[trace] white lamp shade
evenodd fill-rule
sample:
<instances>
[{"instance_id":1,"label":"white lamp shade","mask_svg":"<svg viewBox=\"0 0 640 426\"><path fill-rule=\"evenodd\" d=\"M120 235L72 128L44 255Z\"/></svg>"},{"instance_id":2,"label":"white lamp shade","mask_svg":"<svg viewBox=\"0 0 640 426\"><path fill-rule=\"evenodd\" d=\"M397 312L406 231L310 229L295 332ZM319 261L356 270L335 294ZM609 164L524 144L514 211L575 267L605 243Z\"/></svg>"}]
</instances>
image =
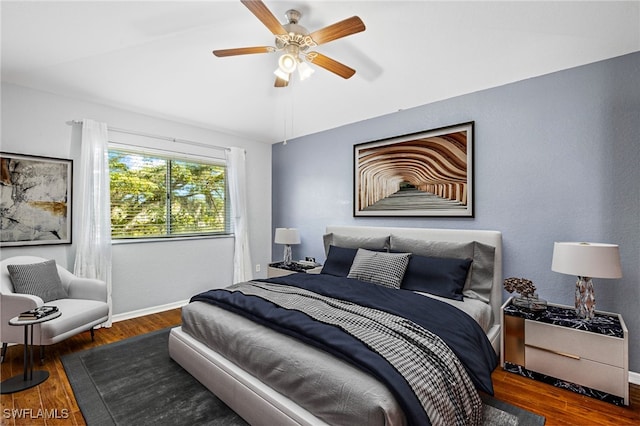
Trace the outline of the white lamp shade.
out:
<instances>
[{"instance_id":1,"label":"white lamp shade","mask_svg":"<svg viewBox=\"0 0 640 426\"><path fill-rule=\"evenodd\" d=\"M277 244L300 244L300 235L298 229L292 228L276 228L274 242Z\"/></svg>"},{"instance_id":2,"label":"white lamp shade","mask_svg":"<svg viewBox=\"0 0 640 426\"><path fill-rule=\"evenodd\" d=\"M288 82L290 78L290 74L281 70L280 68L277 68L274 72L275 75L279 78L283 80Z\"/></svg>"},{"instance_id":3,"label":"white lamp shade","mask_svg":"<svg viewBox=\"0 0 640 426\"><path fill-rule=\"evenodd\" d=\"M296 57L289 53L287 53L282 55L279 59L278 63L279 67L283 72L287 73L291 73L296 70L297 62Z\"/></svg>"},{"instance_id":4,"label":"white lamp shade","mask_svg":"<svg viewBox=\"0 0 640 426\"><path fill-rule=\"evenodd\" d=\"M582 277L599 278L622 278L622 273L618 245L598 243L568 242L555 242L551 269L556 272Z\"/></svg>"},{"instance_id":5,"label":"white lamp shade","mask_svg":"<svg viewBox=\"0 0 640 426\"><path fill-rule=\"evenodd\" d=\"M303 81L310 77L315 71L315 70L306 63L301 61L298 65L298 69L300 77L300 80Z\"/></svg>"}]
</instances>

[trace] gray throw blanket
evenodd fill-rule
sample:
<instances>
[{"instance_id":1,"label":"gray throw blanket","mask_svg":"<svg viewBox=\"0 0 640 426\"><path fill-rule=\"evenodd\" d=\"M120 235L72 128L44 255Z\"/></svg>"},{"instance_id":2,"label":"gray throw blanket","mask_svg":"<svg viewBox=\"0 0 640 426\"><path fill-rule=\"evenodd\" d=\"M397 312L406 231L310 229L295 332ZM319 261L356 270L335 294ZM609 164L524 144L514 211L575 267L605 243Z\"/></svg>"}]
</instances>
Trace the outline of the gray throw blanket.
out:
<instances>
[{"instance_id":1,"label":"gray throw blanket","mask_svg":"<svg viewBox=\"0 0 640 426\"><path fill-rule=\"evenodd\" d=\"M409 320L383 311L366 307L346 301L320 295L316 293L295 287L263 282L238 283L226 289L230 291L238 291L246 295L253 295L269 301L283 308L301 311L318 321L336 326L361 341L389 362L407 381L425 410L432 424L467 425L482 424L482 402L464 367L452 351L438 336Z\"/></svg>"}]
</instances>

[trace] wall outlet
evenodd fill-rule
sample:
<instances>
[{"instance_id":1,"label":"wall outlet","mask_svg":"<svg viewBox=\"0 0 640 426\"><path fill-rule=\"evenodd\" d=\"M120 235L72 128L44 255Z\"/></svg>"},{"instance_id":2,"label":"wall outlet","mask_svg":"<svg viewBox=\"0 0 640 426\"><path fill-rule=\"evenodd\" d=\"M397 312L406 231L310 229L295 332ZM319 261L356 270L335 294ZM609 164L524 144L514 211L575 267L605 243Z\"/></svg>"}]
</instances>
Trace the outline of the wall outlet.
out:
<instances>
[{"instance_id":1,"label":"wall outlet","mask_svg":"<svg viewBox=\"0 0 640 426\"><path fill-rule=\"evenodd\" d=\"M255 272L260 272L261 270L261 266L260 264L256 264L255 267Z\"/></svg>"}]
</instances>

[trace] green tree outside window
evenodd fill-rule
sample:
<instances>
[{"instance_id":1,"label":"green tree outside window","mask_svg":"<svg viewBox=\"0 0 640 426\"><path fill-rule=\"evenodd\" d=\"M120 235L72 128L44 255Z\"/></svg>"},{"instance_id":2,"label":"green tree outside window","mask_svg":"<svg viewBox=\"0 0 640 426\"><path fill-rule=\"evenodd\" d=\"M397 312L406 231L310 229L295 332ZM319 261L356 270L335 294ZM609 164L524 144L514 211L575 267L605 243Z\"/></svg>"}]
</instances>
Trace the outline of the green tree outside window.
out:
<instances>
[{"instance_id":1,"label":"green tree outside window","mask_svg":"<svg viewBox=\"0 0 640 426\"><path fill-rule=\"evenodd\" d=\"M157 156L119 150L109 150L112 239L131 238L144 238L229 233L226 192L226 169L223 165Z\"/></svg>"}]
</instances>

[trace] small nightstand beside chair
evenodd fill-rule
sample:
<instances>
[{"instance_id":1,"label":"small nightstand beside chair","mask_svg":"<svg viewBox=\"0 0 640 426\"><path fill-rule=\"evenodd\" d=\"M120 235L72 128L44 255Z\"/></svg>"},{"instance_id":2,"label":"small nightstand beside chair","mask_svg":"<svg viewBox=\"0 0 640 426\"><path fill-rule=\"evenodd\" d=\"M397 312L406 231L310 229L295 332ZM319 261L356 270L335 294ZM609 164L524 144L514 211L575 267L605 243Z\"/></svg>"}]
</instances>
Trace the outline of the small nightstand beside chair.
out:
<instances>
[{"instance_id":1,"label":"small nightstand beside chair","mask_svg":"<svg viewBox=\"0 0 640 426\"><path fill-rule=\"evenodd\" d=\"M44 356L44 346L55 344L81 332L90 330L92 339L94 327L107 321L109 313L106 284L102 281L94 279L80 278L53 262L43 258L31 256L20 256L6 259L0 262L0 339L2 343L2 362L4 358L8 343L24 344L23 328L9 325L9 321L23 312L45 305L56 305L62 314L57 318L33 325L33 344L40 346L41 361ZM14 269L14 279L17 279L19 274L23 275L20 285L24 284L37 286L44 281L53 281L53 287L61 285L62 292L57 288L58 293L46 293L62 296L46 300L39 296L16 291L9 269ZM58 279L52 274L57 274Z\"/></svg>"}]
</instances>

